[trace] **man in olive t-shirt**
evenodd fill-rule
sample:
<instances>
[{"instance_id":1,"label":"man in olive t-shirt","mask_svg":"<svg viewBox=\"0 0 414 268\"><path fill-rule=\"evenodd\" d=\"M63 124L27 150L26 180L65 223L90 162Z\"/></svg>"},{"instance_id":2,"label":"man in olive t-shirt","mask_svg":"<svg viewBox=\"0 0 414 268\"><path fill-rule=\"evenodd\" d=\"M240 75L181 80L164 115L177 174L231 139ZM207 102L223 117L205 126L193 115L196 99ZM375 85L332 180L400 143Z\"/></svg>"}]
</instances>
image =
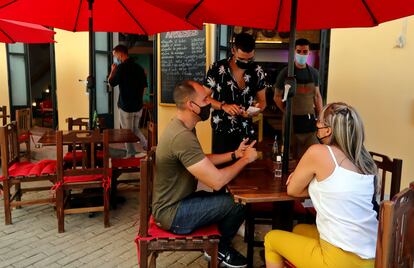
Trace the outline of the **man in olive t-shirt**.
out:
<instances>
[{"instance_id":1,"label":"man in olive t-shirt","mask_svg":"<svg viewBox=\"0 0 414 268\"><path fill-rule=\"evenodd\" d=\"M253 148L255 141L247 145L247 140L244 140L236 151L222 154L214 154L206 156L203 152L195 132L195 127L198 122L209 118L211 105L209 102L203 86L193 81L184 81L174 88L174 99L177 106L177 115L168 125L160 138L156 152L156 175L154 183L153 204L153 215L157 224L162 228L177 234L189 234L198 228L216 223L221 233L218 258L224 264L230 267L246 267L246 258L231 247L231 241L244 219L245 210L243 205L234 203L232 197L226 193L216 192L196 191L198 180L215 190L219 190L235 177L247 164L254 161L257 157L257 151ZM222 169L217 169L216 165L234 161L234 163Z\"/></svg>"}]
</instances>

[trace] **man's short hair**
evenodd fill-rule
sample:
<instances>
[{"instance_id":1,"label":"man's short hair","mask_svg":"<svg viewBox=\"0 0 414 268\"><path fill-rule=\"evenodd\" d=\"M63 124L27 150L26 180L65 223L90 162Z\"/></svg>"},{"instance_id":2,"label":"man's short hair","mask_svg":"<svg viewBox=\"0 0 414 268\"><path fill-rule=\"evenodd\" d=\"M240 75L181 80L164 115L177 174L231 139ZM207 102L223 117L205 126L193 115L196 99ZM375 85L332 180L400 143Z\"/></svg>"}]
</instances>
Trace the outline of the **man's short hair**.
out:
<instances>
[{"instance_id":1,"label":"man's short hair","mask_svg":"<svg viewBox=\"0 0 414 268\"><path fill-rule=\"evenodd\" d=\"M128 48L126 46L122 45L117 45L117 46L113 48L114 53L115 52L119 52L123 54L128 55Z\"/></svg>"},{"instance_id":2,"label":"man's short hair","mask_svg":"<svg viewBox=\"0 0 414 268\"><path fill-rule=\"evenodd\" d=\"M175 102L178 109L182 110L185 108L185 104L189 99L191 100L195 93L196 92L194 86L195 81L189 80L185 80L180 82L176 85L174 89L173 96L174 102Z\"/></svg>"},{"instance_id":3,"label":"man's short hair","mask_svg":"<svg viewBox=\"0 0 414 268\"><path fill-rule=\"evenodd\" d=\"M241 33L236 35L235 36L234 43L234 47L243 51L244 52L248 53L254 50L255 48L255 40L252 35L251 35L247 33Z\"/></svg>"},{"instance_id":4,"label":"man's short hair","mask_svg":"<svg viewBox=\"0 0 414 268\"><path fill-rule=\"evenodd\" d=\"M309 40L304 38L299 38L301 39L297 39L295 42L295 47L298 46L310 46L310 44L311 44Z\"/></svg>"}]
</instances>

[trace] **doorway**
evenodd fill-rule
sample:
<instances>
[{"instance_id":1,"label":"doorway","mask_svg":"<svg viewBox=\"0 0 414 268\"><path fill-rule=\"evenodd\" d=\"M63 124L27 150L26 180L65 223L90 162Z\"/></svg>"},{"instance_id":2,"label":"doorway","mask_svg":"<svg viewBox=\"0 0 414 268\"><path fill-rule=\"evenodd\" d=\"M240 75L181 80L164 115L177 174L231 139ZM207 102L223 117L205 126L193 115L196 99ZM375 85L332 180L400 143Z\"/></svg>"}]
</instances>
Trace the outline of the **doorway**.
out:
<instances>
[{"instance_id":1,"label":"doorway","mask_svg":"<svg viewBox=\"0 0 414 268\"><path fill-rule=\"evenodd\" d=\"M51 49L50 44L28 44L29 73L31 106L32 106L32 122L33 126L37 126L50 128L54 128L53 119L53 112L55 107L55 103L53 100L53 96L51 70L51 55L50 51Z\"/></svg>"}]
</instances>

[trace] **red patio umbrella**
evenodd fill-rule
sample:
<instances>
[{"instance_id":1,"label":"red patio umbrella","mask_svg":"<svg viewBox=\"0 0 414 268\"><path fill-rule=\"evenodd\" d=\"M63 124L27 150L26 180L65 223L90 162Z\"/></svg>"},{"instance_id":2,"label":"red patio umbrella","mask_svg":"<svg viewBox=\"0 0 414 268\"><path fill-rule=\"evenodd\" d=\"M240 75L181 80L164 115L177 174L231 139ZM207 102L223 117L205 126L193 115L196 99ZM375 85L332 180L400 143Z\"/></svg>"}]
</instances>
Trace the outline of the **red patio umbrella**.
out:
<instances>
[{"instance_id":1,"label":"red patio umbrella","mask_svg":"<svg viewBox=\"0 0 414 268\"><path fill-rule=\"evenodd\" d=\"M286 32L290 30L291 7L294 0L240 0L234 1L212 0L145 0L183 18L195 25L202 25L202 23L209 23L242 26L274 30L275 29L280 32ZM324 0L301 0L297 2L297 15L296 30L309 30L339 28L362 27L374 26L380 23L414 14L414 0L344 0L340 1Z\"/></svg>"},{"instance_id":2,"label":"red patio umbrella","mask_svg":"<svg viewBox=\"0 0 414 268\"><path fill-rule=\"evenodd\" d=\"M296 82L294 76L294 46L296 30L311 30L337 28L364 27L376 26L380 23L408 16L414 15L414 0L326 0L242 0L227 1L219 0L145 0L173 13L196 25L202 25L203 22L208 23L233 25L267 29L275 29L280 32L290 31L290 38L288 62L288 83L292 85L286 103L286 108L284 129L291 129L291 98L295 93ZM284 131L283 173L287 173L290 144L290 131Z\"/></svg>"},{"instance_id":3,"label":"red patio umbrella","mask_svg":"<svg viewBox=\"0 0 414 268\"><path fill-rule=\"evenodd\" d=\"M13 19L35 23L76 32L77 31L89 31L89 37L90 61L88 83L87 87L89 91L89 110L90 126L92 126L92 119L96 106L94 53L92 53L95 43L93 32L120 32L151 35L156 33L177 30L197 29L192 24L185 21L168 12L142 0L43 0L39 1L31 0L0 0L0 17L9 19Z\"/></svg>"},{"instance_id":4,"label":"red patio umbrella","mask_svg":"<svg viewBox=\"0 0 414 268\"><path fill-rule=\"evenodd\" d=\"M55 32L45 27L38 25L24 22L16 21L12 20L0 19L0 42L7 43L23 42L24 43L49 43L54 42L53 35L54 37Z\"/></svg>"}]
</instances>

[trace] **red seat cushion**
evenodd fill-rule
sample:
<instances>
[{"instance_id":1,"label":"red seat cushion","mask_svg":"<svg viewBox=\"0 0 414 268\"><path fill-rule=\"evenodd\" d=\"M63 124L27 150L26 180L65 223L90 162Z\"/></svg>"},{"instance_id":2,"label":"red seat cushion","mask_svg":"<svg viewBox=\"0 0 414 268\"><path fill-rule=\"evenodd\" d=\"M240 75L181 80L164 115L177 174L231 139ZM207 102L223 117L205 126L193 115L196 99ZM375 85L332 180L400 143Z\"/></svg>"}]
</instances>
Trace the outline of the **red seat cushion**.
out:
<instances>
[{"instance_id":1,"label":"red seat cushion","mask_svg":"<svg viewBox=\"0 0 414 268\"><path fill-rule=\"evenodd\" d=\"M64 181L65 183L69 183L86 182L103 180L103 178L104 178L102 174L96 174L92 175L88 175L72 176L68 176L64 177Z\"/></svg>"},{"instance_id":2,"label":"red seat cushion","mask_svg":"<svg viewBox=\"0 0 414 268\"><path fill-rule=\"evenodd\" d=\"M216 235L220 235L216 224L215 224L200 228L196 230L192 233L187 235L178 235L167 231L159 227L158 226L155 222L154 218L151 215L149 222L148 234L153 237L158 238L177 238L194 237L211 236Z\"/></svg>"},{"instance_id":3,"label":"red seat cushion","mask_svg":"<svg viewBox=\"0 0 414 268\"><path fill-rule=\"evenodd\" d=\"M98 150L97 152L96 150L96 157L99 159L103 159L103 151L102 150Z\"/></svg>"},{"instance_id":4,"label":"red seat cushion","mask_svg":"<svg viewBox=\"0 0 414 268\"><path fill-rule=\"evenodd\" d=\"M77 162L81 162L84 154L83 153L82 151L75 151L73 152L68 152L64 155L63 160L66 162L71 162L73 161L73 157L75 154L75 161Z\"/></svg>"},{"instance_id":5,"label":"red seat cushion","mask_svg":"<svg viewBox=\"0 0 414 268\"><path fill-rule=\"evenodd\" d=\"M24 142L29 140L30 138L31 133L29 132L24 132L26 133L21 133L23 134L19 135L18 140L19 143Z\"/></svg>"},{"instance_id":6,"label":"red seat cushion","mask_svg":"<svg viewBox=\"0 0 414 268\"><path fill-rule=\"evenodd\" d=\"M135 167L139 167L141 159L145 157L139 158L131 157L129 158L112 158L111 162L112 164L112 168L124 168Z\"/></svg>"},{"instance_id":7,"label":"red seat cushion","mask_svg":"<svg viewBox=\"0 0 414 268\"><path fill-rule=\"evenodd\" d=\"M17 177L34 176L38 176L48 174L55 174L56 172L56 160L43 160L36 163L29 162L27 161L14 163L11 167L10 165L8 172L9 172L9 177ZM0 176L0 180L4 180L4 176Z\"/></svg>"}]
</instances>

